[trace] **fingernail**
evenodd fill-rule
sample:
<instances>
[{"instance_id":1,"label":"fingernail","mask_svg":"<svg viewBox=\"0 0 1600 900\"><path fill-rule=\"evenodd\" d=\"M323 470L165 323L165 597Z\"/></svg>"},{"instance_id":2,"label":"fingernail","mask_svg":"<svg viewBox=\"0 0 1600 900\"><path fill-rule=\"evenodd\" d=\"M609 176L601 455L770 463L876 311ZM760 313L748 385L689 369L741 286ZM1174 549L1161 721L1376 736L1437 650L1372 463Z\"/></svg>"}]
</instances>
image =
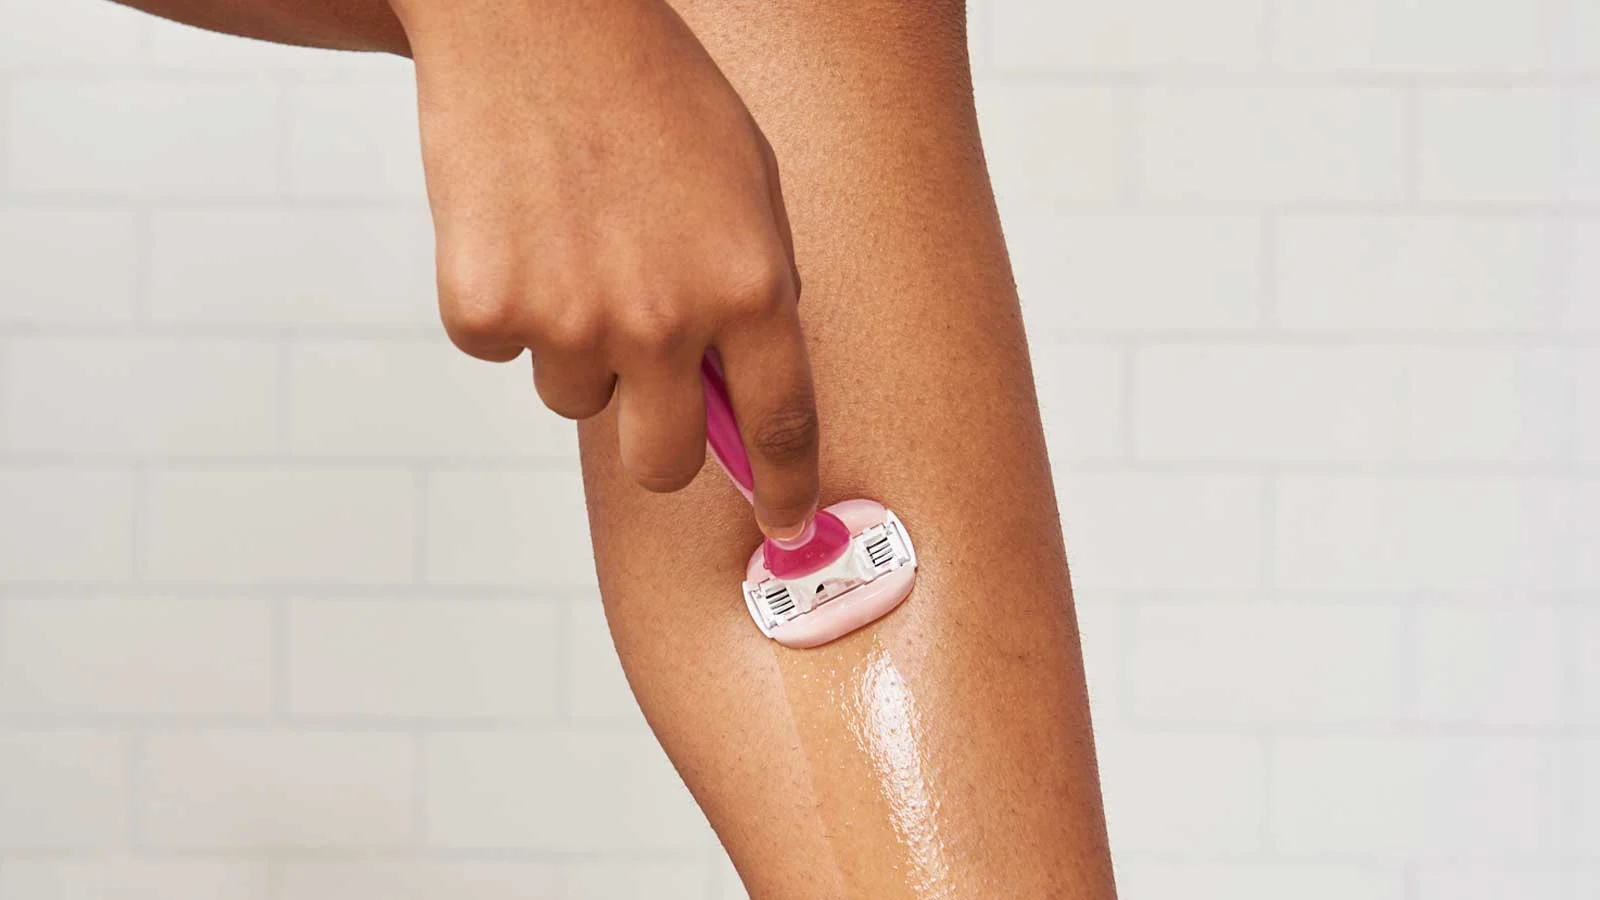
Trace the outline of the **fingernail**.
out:
<instances>
[{"instance_id":1,"label":"fingernail","mask_svg":"<svg viewBox=\"0 0 1600 900\"><path fill-rule=\"evenodd\" d=\"M790 529L781 530L773 529L768 531L768 536L780 547L787 550L793 550L808 543L816 534L814 513L808 515L802 523Z\"/></svg>"}]
</instances>

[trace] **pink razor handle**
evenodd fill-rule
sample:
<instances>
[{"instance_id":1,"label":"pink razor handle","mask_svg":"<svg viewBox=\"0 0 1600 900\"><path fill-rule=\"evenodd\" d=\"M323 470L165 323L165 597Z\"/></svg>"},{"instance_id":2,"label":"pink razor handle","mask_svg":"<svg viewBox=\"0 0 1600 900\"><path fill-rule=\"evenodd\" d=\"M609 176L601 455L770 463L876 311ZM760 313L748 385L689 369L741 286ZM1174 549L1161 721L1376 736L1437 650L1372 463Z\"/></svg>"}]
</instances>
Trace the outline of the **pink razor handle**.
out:
<instances>
[{"instance_id":1,"label":"pink razor handle","mask_svg":"<svg viewBox=\"0 0 1600 900\"><path fill-rule=\"evenodd\" d=\"M887 614L905 599L915 582L916 557L907 531L894 514L873 500L848 500L819 511L810 527L795 541L764 540L751 557L743 587L747 606L762 633L785 646L804 649L830 642ZM720 367L709 354L701 361L707 412L707 441L713 456L747 500L753 500L754 479Z\"/></svg>"}]
</instances>

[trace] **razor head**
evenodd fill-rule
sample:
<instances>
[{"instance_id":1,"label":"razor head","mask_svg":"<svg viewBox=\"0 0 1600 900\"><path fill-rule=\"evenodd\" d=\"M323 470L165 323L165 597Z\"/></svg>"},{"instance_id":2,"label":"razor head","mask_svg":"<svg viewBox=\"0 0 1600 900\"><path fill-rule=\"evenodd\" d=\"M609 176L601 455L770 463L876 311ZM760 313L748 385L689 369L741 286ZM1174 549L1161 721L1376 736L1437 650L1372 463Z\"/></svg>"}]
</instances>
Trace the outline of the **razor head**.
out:
<instances>
[{"instance_id":1,"label":"razor head","mask_svg":"<svg viewBox=\"0 0 1600 900\"><path fill-rule=\"evenodd\" d=\"M905 599L914 584L917 559L908 531L892 511L871 500L849 500L829 506L826 510L843 521L852 536L848 547L836 560L809 574L785 579L776 577L768 570L760 547L751 558L743 588L747 607L763 635L789 647L804 648L827 643L885 615Z\"/></svg>"}]
</instances>

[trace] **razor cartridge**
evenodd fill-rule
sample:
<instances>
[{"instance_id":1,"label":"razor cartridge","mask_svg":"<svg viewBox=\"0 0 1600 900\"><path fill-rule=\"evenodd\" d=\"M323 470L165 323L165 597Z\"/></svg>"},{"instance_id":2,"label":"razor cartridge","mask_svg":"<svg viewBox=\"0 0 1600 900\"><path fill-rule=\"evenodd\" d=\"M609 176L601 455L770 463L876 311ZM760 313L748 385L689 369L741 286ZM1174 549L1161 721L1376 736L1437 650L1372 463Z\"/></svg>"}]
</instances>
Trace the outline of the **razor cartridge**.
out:
<instances>
[{"instance_id":1,"label":"razor cartridge","mask_svg":"<svg viewBox=\"0 0 1600 900\"><path fill-rule=\"evenodd\" d=\"M857 499L839 502L819 511L806 535L794 542L763 541L750 558L742 588L746 606L762 635L790 648L810 648L832 641L888 614L910 594L915 580L917 557L909 534L897 515L876 501ZM702 361L707 414L707 435L710 452L747 501L752 498L753 478L719 365L711 354Z\"/></svg>"},{"instance_id":2,"label":"razor cartridge","mask_svg":"<svg viewBox=\"0 0 1600 900\"><path fill-rule=\"evenodd\" d=\"M775 572L769 544L757 549L750 559L742 588L746 604L758 628L766 636L788 647L811 648L835 639L885 615L905 599L914 584L917 561L914 547L904 526L894 513L874 501L857 499L834 504L818 514L834 517L849 531L849 543L836 557L810 570Z\"/></svg>"}]
</instances>

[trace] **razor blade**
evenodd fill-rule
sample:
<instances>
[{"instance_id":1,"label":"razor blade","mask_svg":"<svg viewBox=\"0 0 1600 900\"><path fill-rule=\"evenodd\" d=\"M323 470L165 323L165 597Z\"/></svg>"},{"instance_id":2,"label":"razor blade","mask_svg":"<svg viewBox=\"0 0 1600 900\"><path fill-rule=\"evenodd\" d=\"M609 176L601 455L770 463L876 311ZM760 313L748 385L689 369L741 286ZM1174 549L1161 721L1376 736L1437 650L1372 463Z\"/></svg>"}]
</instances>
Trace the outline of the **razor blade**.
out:
<instances>
[{"instance_id":1,"label":"razor blade","mask_svg":"<svg viewBox=\"0 0 1600 900\"><path fill-rule=\"evenodd\" d=\"M887 614L905 599L914 584L917 559L910 535L897 516L877 502L860 499L833 504L825 509L845 525L850 535L850 546L834 560L812 572L780 579L768 569L764 548L757 548L750 560L742 589L751 615L762 634L788 647L807 648L827 643Z\"/></svg>"}]
</instances>

